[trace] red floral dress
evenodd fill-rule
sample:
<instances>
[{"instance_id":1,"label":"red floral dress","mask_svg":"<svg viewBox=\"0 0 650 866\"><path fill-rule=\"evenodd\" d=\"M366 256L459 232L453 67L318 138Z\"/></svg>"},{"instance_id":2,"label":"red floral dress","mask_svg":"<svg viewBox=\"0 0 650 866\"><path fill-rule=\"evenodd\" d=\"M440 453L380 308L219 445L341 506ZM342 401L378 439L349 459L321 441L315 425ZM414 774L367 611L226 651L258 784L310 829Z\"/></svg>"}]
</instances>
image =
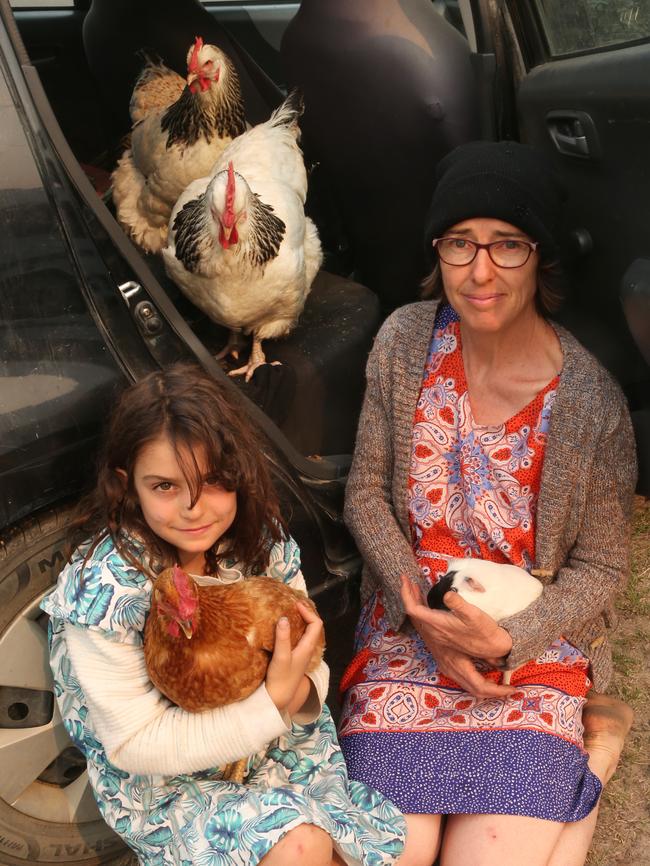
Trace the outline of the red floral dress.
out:
<instances>
[{"instance_id":1,"label":"red floral dress","mask_svg":"<svg viewBox=\"0 0 650 866\"><path fill-rule=\"evenodd\" d=\"M366 603L357 628L355 657L344 680L346 692L339 734L351 777L376 787L406 812L437 814L463 813L520 814L563 822L582 819L597 802L601 784L588 768L582 741L582 708L590 685L587 658L560 637L540 656L513 672L511 682L518 690L507 700L474 698L437 670L436 662L410 626L396 634L385 621L381 590ZM535 512L548 427L559 376L547 384L530 403L504 424L487 426L474 423L465 380L459 324L454 310L446 305L437 316L414 419L409 490L410 523L414 551L423 575L433 585L446 570L449 558L476 557L530 569L534 552ZM482 666L483 674L498 682L502 674Z\"/></svg>"}]
</instances>

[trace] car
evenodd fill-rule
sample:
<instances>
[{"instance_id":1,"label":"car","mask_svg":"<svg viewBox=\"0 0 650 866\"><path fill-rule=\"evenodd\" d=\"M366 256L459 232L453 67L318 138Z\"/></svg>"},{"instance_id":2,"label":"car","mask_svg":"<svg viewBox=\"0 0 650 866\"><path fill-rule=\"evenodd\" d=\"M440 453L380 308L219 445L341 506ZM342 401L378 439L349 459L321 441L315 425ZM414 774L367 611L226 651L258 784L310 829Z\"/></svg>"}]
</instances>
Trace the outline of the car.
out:
<instances>
[{"instance_id":1,"label":"car","mask_svg":"<svg viewBox=\"0 0 650 866\"><path fill-rule=\"evenodd\" d=\"M424 267L419 235L437 161L455 144L473 137L522 139L547 152L567 185L567 299L559 318L614 372L628 396L640 450L640 492L650 494L650 186L646 163L650 132L650 17L632 0L489 2L485 0L378 0L353 6L346 0L295 3L105 0L0 0L1 63L0 300L2 306L0 560L0 863L118 863L129 859L120 841L101 820L87 783L84 760L67 739L54 703L47 657L47 621L38 606L65 561L67 528L78 499L92 478L94 456L106 409L121 386L178 360L194 360L235 390L259 431L303 557L309 588L327 623L330 658L337 673L350 651L360 557L342 521L342 501L363 391L365 359L381 320L391 308L415 298ZM178 16L183 5L210 29L229 42L252 101L250 120L261 120L291 85L305 92L304 149L311 172L308 206L320 229L326 257L296 331L268 350L283 366L261 368L249 384L234 384L214 357L225 336L171 285L156 257L140 255L117 225L105 187L127 126L123 115L133 73L139 26L150 26L147 49L171 29L185 52ZM143 13L157 5L158 19Z\"/></svg>"}]
</instances>

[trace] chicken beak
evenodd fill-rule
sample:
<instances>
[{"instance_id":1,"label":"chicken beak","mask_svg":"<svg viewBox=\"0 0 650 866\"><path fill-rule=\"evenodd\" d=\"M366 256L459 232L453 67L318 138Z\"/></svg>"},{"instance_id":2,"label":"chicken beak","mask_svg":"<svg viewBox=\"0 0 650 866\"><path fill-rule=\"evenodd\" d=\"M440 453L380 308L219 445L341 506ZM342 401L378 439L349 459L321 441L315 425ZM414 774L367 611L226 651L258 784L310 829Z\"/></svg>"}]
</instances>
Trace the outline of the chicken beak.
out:
<instances>
[{"instance_id":1,"label":"chicken beak","mask_svg":"<svg viewBox=\"0 0 650 866\"><path fill-rule=\"evenodd\" d=\"M204 92L210 88L211 84L211 78L203 76L197 72L189 72L186 79L187 85L192 93L196 93L200 90Z\"/></svg>"},{"instance_id":2,"label":"chicken beak","mask_svg":"<svg viewBox=\"0 0 650 866\"><path fill-rule=\"evenodd\" d=\"M178 623L184 634L187 639L191 640L193 634L192 625L190 620L181 621L183 620L178 620Z\"/></svg>"}]
</instances>

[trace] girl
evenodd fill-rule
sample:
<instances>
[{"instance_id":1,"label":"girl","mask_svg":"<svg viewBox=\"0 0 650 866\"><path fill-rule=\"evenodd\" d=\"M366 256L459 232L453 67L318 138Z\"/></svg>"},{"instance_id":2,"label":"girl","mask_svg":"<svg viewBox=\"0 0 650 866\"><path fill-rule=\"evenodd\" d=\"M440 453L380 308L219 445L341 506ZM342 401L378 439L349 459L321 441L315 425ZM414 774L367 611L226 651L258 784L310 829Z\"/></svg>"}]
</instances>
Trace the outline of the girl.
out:
<instances>
[{"instance_id":1,"label":"girl","mask_svg":"<svg viewBox=\"0 0 650 866\"><path fill-rule=\"evenodd\" d=\"M224 389L196 367L178 366L149 376L123 393L109 425L96 488L86 501L76 525L76 549L42 607L51 617L51 659L56 693L67 732L86 757L90 782L105 821L133 848L142 863L216 866L368 864L393 864L403 845L404 823L394 806L361 783L349 783L329 712L323 704L329 673L324 663L307 677L305 671L323 624L307 607L299 606L308 627L292 652L286 620L277 623L276 644L265 682L249 698L222 708L192 715L171 704L149 681L143 655L143 629L157 572L176 561L189 573L221 577L225 566L239 578L263 571L304 591L298 548L286 532L259 443ZM250 755L243 785L224 781L220 767Z\"/></svg>"}]
</instances>

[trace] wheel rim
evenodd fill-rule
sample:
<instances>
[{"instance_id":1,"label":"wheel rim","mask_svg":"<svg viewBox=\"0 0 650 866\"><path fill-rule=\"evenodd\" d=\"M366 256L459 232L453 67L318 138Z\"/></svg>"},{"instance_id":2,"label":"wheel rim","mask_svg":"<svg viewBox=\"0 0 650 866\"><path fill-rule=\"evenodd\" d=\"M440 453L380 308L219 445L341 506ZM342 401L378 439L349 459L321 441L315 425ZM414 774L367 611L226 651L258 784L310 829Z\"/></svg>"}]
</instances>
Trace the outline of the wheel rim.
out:
<instances>
[{"instance_id":1,"label":"wheel rim","mask_svg":"<svg viewBox=\"0 0 650 866\"><path fill-rule=\"evenodd\" d=\"M0 636L0 657L3 661L0 677L0 691L3 719L0 723L0 765L4 768L0 778L0 796L8 805L25 815L47 822L83 824L101 819L91 790L83 757L72 744L63 725L56 701L52 707L53 681L48 662L47 617L38 607L44 592L19 614Z\"/></svg>"}]
</instances>

